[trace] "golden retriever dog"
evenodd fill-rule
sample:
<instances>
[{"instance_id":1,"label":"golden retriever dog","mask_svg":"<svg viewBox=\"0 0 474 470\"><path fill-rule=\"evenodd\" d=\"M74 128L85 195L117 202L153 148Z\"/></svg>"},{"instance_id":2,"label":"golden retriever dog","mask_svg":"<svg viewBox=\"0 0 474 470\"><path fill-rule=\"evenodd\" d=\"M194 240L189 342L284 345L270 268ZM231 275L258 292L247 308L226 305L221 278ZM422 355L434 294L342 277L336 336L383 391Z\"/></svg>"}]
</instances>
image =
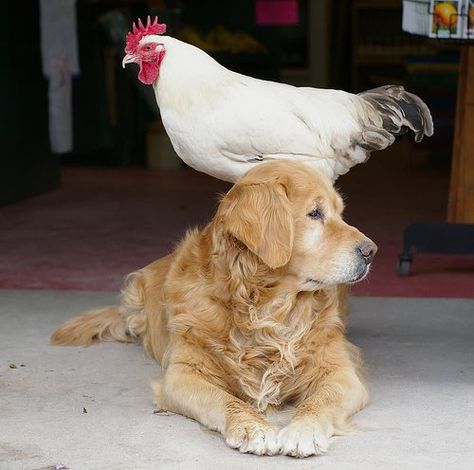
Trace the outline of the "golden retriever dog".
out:
<instances>
[{"instance_id":1,"label":"golden retriever dog","mask_svg":"<svg viewBox=\"0 0 474 470\"><path fill-rule=\"evenodd\" d=\"M222 433L228 445L241 451L262 455L282 454L299 457L321 454L327 450L329 437L348 431L351 416L366 404L368 396L360 371L357 349L344 337L345 285L361 280L366 276L377 248L373 242L342 219L343 202L326 177L300 162L271 162L255 167L236 183L222 199L213 220L204 229L190 231L172 254L160 259L129 276L122 293L120 305L100 308L71 319L53 333L52 343L60 345L87 345L96 340L141 341L148 353L159 361L164 371L161 379L153 385L158 408L191 417L210 429ZM266 411L282 408L285 404L295 407L291 421L279 431L267 420Z\"/></svg>"}]
</instances>

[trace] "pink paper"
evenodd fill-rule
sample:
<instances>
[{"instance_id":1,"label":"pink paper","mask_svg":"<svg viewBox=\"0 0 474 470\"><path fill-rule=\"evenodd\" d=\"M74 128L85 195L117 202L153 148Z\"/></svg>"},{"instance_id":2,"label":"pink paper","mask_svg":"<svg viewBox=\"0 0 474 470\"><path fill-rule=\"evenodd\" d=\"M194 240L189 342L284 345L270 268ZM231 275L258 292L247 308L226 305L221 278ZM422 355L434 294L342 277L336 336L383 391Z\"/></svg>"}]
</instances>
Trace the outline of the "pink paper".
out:
<instances>
[{"instance_id":1,"label":"pink paper","mask_svg":"<svg viewBox=\"0 0 474 470\"><path fill-rule=\"evenodd\" d=\"M299 23L298 4L298 0L257 0L256 5L256 24L261 26L274 25L296 25Z\"/></svg>"}]
</instances>

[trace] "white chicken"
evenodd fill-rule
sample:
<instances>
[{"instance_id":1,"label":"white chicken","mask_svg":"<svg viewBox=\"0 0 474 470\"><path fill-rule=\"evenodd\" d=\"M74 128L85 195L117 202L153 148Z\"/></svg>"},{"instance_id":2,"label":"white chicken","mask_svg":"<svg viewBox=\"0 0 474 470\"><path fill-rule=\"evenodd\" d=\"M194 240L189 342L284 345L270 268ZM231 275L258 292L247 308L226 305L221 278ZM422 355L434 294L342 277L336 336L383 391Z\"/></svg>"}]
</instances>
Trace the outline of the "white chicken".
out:
<instances>
[{"instance_id":1,"label":"white chicken","mask_svg":"<svg viewBox=\"0 0 474 470\"><path fill-rule=\"evenodd\" d=\"M371 151L384 149L409 128L414 132L416 141L433 134L433 123L429 109L423 101L400 86L389 85L364 92L357 95L338 90L297 87L285 84L257 79L228 70L200 49L169 36L163 36L167 26L149 18L145 26L140 20L127 35L126 54L121 65L134 62L140 66L138 77L141 82L152 85L163 123L176 152L183 161L195 169L226 181L234 182L255 164L278 159L300 159L323 171L334 180L355 165L366 160Z\"/></svg>"}]
</instances>

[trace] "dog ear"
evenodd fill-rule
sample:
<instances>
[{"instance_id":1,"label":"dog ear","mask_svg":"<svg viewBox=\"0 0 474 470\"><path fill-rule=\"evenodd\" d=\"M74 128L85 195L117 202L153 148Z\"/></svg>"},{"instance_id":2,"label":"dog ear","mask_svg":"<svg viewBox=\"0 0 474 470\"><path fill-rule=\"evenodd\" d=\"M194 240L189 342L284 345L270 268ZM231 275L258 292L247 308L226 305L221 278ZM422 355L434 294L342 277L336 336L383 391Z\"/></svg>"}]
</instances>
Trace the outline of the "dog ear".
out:
<instances>
[{"instance_id":1,"label":"dog ear","mask_svg":"<svg viewBox=\"0 0 474 470\"><path fill-rule=\"evenodd\" d=\"M227 194L222 201L224 206L222 217L224 228L245 245L268 266L273 269L283 266L288 263L292 252L294 235L293 220L291 212L291 206L284 187L281 183L273 181L267 183L235 185Z\"/></svg>"}]
</instances>

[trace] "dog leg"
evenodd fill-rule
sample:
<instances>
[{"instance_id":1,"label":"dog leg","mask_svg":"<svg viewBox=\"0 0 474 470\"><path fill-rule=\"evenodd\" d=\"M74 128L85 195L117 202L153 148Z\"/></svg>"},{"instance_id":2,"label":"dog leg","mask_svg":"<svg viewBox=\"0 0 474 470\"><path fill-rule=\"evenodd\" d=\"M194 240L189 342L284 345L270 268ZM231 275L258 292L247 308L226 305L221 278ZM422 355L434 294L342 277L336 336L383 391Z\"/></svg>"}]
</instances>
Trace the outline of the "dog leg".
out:
<instances>
[{"instance_id":1,"label":"dog leg","mask_svg":"<svg viewBox=\"0 0 474 470\"><path fill-rule=\"evenodd\" d=\"M184 415L194 419L210 429L222 433L228 445L244 453L252 453L260 455L273 455L279 452L275 430L253 407L215 385L206 380L203 375L190 366L180 363L169 366L161 383L154 386L158 405L164 410L170 411Z\"/></svg>"},{"instance_id":2,"label":"dog leg","mask_svg":"<svg viewBox=\"0 0 474 470\"><path fill-rule=\"evenodd\" d=\"M326 347L319 357L320 364L317 377L310 386L310 393L300 402L295 411L292 421L279 432L278 439L282 454L297 457L306 457L312 455L320 455L328 450L329 438L334 435L347 433L351 428L348 421L351 416L365 406L368 396L366 389L358 373L349 356L341 353L341 349L336 350L334 345Z\"/></svg>"}]
</instances>

